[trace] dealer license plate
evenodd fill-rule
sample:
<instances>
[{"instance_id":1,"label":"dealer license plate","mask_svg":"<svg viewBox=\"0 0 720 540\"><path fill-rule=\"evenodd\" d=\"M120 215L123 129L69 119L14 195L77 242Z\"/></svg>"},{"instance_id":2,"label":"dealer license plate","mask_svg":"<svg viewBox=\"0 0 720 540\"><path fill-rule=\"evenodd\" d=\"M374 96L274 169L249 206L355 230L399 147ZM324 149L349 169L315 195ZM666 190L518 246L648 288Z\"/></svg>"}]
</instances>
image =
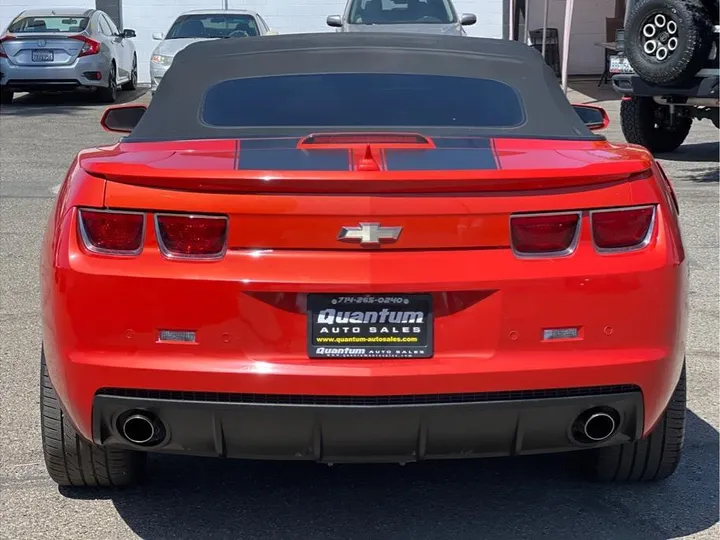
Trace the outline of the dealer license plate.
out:
<instances>
[{"instance_id":1,"label":"dealer license plate","mask_svg":"<svg viewBox=\"0 0 720 540\"><path fill-rule=\"evenodd\" d=\"M433 356L432 342L433 330L432 296L428 294L408 295L338 295L310 294L308 298L308 353L311 358L428 358Z\"/></svg>"},{"instance_id":2,"label":"dealer license plate","mask_svg":"<svg viewBox=\"0 0 720 540\"><path fill-rule=\"evenodd\" d=\"M631 74L635 72L634 70L625 56L620 56L614 55L610 57L609 73L629 73Z\"/></svg>"},{"instance_id":3,"label":"dealer license plate","mask_svg":"<svg viewBox=\"0 0 720 540\"><path fill-rule=\"evenodd\" d=\"M32 50L32 62L50 62L54 61L54 52L45 50Z\"/></svg>"}]
</instances>

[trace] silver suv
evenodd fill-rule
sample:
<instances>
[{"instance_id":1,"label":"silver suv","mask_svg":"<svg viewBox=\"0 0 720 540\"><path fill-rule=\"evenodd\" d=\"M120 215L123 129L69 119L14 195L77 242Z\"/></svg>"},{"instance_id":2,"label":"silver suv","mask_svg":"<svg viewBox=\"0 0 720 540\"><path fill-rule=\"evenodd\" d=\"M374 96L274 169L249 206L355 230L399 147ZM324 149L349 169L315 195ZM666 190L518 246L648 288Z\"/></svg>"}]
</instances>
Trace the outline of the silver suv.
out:
<instances>
[{"instance_id":1,"label":"silver suv","mask_svg":"<svg viewBox=\"0 0 720 540\"><path fill-rule=\"evenodd\" d=\"M3 104L11 102L15 92L73 90L81 88L96 88L98 97L105 102L116 101L118 87L128 90L136 89L137 82L137 57L134 43L129 39L137 36L133 30L127 29L120 31L106 13L96 10L43 8L25 11L16 16L0 36L0 100Z\"/></svg>"},{"instance_id":2,"label":"silver suv","mask_svg":"<svg viewBox=\"0 0 720 540\"><path fill-rule=\"evenodd\" d=\"M328 16L326 22L328 26L336 28L338 32L400 32L423 33L466 36L464 26L474 25L478 21L475 14L465 13L459 16L450 0L348 0L344 14Z\"/></svg>"}]
</instances>

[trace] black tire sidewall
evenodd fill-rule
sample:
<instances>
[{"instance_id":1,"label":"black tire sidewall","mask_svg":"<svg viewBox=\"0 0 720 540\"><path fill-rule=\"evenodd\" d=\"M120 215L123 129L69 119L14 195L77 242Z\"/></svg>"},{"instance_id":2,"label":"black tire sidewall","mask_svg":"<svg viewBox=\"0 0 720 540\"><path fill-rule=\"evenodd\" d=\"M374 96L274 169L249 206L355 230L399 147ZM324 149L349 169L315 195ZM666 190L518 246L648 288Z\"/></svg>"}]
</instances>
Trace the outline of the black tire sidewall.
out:
<instances>
[{"instance_id":1,"label":"black tire sidewall","mask_svg":"<svg viewBox=\"0 0 720 540\"><path fill-rule=\"evenodd\" d=\"M685 141L691 128L693 118L677 116L674 120L676 126L672 129L665 129L661 126L655 128L655 110L661 106L654 102L653 98L645 97L634 97L629 100L624 100L621 104L620 116L621 120L621 128L626 139L629 143L641 145L653 153L665 153L674 151Z\"/></svg>"}]
</instances>

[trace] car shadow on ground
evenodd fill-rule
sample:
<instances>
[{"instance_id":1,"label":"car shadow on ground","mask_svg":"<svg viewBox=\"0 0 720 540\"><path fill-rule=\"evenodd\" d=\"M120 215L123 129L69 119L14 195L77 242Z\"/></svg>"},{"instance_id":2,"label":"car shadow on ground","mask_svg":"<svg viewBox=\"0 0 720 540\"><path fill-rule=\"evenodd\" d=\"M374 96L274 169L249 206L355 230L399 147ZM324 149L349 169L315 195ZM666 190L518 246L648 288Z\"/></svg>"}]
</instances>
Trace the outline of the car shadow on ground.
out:
<instances>
[{"instance_id":1,"label":"car shadow on ground","mask_svg":"<svg viewBox=\"0 0 720 540\"><path fill-rule=\"evenodd\" d=\"M15 97L12 104L4 105L0 108L0 116L35 116L58 115L71 115L76 114L78 109L83 109L91 107L106 108L112 104L98 102L95 91L81 91L77 92L67 92L45 93L23 94ZM118 105L133 102L149 92L149 87L140 87L132 91L118 91L116 102L112 105Z\"/></svg>"},{"instance_id":2,"label":"car shadow on ground","mask_svg":"<svg viewBox=\"0 0 720 540\"><path fill-rule=\"evenodd\" d=\"M663 160L681 162L708 163L713 163L717 164L720 159L720 142L703 142L701 143L686 143L673 152L664 154L657 153L656 157ZM715 170L718 170L716 165Z\"/></svg>"},{"instance_id":3,"label":"car shadow on ground","mask_svg":"<svg viewBox=\"0 0 720 540\"><path fill-rule=\"evenodd\" d=\"M585 97L582 102L588 104L594 104L612 101L619 101L622 96L613 90L612 85L609 83L598 86L599 76L595 78L569 79L568 84L569 90L576 92Z\"/></svg>"},{"instance_id":4,"label":"car shadow on ground","mask_svg":"<svg viewBox=\"0 0 720 540\"><path fill-rule=\"evenodd\" d=\"M330 467L310 463L264 462L156 456L150 460L150 481L143 487L119 492L62 490L63 495L73 498L111 498L120 516L139 537L148 540L175 538L312 539L316 538L371 539L439 538L446 539L554 539L559 538L657 540L685 536L704 531L718 522L718 431L689 411L684 459L676 474L664 483L636 485L606 485L587 482L571 472L578 455L572 454L463 461L430 462L406 465L347 465Z\"/></svg>"}]
</instances>

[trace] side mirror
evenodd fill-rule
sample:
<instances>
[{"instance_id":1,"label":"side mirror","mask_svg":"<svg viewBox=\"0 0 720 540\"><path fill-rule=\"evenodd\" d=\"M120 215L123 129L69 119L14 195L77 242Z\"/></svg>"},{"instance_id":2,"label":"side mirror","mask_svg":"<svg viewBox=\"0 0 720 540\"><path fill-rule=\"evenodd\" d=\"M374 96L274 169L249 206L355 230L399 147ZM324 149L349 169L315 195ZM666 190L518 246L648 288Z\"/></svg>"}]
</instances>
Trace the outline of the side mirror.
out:
<instances>
[{"instance_id":1,"label":"side mirror","mask_svg":"<svg viewBox=\"0 0 720 540\"><path fill-rule=\"evenodd\" d=\"M460 18L461 25L463 26L467 26L474 25L477 21L477 17L475 14L469 13L463 13Z\"/></svg>"},{"instance_id":2,"label":"side mirror","mask_svg":"<svg viewBox=\"0 0 720 540\"><path fill-rule=\"evenodd\" d=\"M104 112L100 122L102 127L108 132L130 133L139 122L148 108L144 105L140 105L134 104L132 105L123 105L108 107Z\"/></svg>"},{"instance_id":3,"label":"side mirror","mask_svg":"<svg viewBox=\"0 0 720 540\"><path fill-rule=\"evenodd\" d=\"M127 38L132 38L136 37L136 33L134 30L130 29L124 29L122 32L122 37Z\"/></svg>"},{"instance_id":4,"label":"side mirror","mask_svg":"<svg viewBox=\"0 0 720 540\"><path fill-rule=\"evenodd\" d=\"M601 130L607 128L609 124L609 118L605 110L600 107L588 105L578 105L574 104L573 107L576 112L581 119L590 130Z\"/></svg>"},{"instance_id":5,"label":"side mirror","mask_svg":"<svg viewBox=\"0 0 720 540\"><path fill-rule=\"evenodd\" d=\"M340 28L343 26L342 19L343 18L339 15L330 15L332 16L328 16L326 20L326 24L331 27L335 27Z\"/></svg>"},{"instance_id":6,"label":"side mirror","mask_svg":"<svg viewBox=\"0 0 720 540\"><path fill-rule=\"evenodd\" d=\"M162 41L164 38L164 33L160 32L157 32L152 34L152 39L155 40Z\"/></svg>"}]
</instances>

